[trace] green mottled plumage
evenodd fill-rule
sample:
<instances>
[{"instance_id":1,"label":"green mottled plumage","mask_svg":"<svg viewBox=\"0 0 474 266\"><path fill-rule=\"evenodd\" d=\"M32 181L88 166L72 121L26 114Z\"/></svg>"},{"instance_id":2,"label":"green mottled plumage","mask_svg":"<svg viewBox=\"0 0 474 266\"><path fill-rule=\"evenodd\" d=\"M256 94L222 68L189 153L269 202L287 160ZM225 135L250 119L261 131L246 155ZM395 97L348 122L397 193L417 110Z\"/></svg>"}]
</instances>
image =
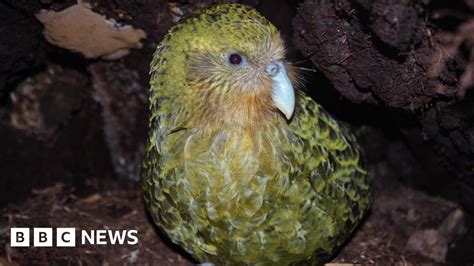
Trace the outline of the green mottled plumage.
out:
<instances>
[{"instance_id":1,"label":"green mottled plumage","mask_svg":"<svg viewBox=\"0 0 474 266\"><path fill-rule=\"evenodd\" d=\"M256 69L270 60L284 57L283 43L276 29L253 9L240 5L219 5L195 14L177 24L159 45L152 64L150 138L143 167L143 190L146 204L155 222L169 237L199 261L220 264L242 264L281 265L310 260L317 264L328 258L350 235L369 207L371 198L370 184L360 151L354 136L332 118L316 103L300 91L297 96L295 113L290 121L270 105L268 80L252 72L252 76L226 66L223 59L228 52L238 51L245 55ZM290 77L295 80L296 74L290 72Z\"/></svg>"}]
</instances>

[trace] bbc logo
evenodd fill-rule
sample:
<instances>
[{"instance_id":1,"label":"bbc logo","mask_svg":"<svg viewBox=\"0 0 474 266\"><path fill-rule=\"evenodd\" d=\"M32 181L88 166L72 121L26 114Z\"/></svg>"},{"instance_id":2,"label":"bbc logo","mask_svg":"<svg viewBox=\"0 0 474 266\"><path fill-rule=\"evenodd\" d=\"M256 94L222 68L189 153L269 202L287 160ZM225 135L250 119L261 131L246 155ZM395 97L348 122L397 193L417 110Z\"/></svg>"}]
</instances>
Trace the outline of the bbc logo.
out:
<instances>
[{"instance_id":1,"label":"bbc logo","mask_svg":"<svg viewBox=\"0 0 474 266\"><path fill-rule=\"evenodd\" d=\"M33 239L33 247L53 247L53 240L56 239L55 244L56 247L76 247L76 228L58 228L54 229L56 235L53 235L53 228L38 227L33 229L33 234L30 236L31 230L30 228L11 228L10 233L10 247L29 247L31 243L30 239ZM113 245L134 245L138 244L138 230L110 230L100 229L98 230L78 230L78 237L81 245L104 245L108 244Z\"/></svg>"},{"instance_id":2,"label":"bbc logo","mask_svg":"<svg viewBox=\"0 0 474 266\"><path fill-rule=\"evenodd\" d=\"M37 228L33 228L33 246L38 247L53 247L53 228L43 228L39 227ZM10 233L10 247L30 247L30 228L11 228ZM75 245L76 237L75 239L76 232L75 228L56 228L56 247L74 247Z\"/></svg>"}]
</instances>

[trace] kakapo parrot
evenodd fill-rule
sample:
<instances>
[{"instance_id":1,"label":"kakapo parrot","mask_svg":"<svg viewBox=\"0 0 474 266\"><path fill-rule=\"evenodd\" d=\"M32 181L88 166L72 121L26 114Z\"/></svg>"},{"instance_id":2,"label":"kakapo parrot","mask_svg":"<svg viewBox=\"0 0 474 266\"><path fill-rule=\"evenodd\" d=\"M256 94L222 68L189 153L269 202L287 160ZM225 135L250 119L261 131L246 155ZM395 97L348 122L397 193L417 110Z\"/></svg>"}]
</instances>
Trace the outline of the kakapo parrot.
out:
<instances>
[{"instance_id":1,"label":"kakapo parrot","mask_svg":"<svg viewBox=\"0 0 474 266\"><path fill-rule=\"evenodd\" d=\"M351 234L369 208L371 200L371 184L360 148L353 135L303 92L294 90L299 78L296 68L286 61L284 41L276 28L253 8L238 4L221 4L194 13L173 26L158 46L151 63L150 120L149 144L146 149L142 170L142 186L145 203L156 225L175 243L181 247L198 261L222 265L286 265L304 262L319 264L328 259Z\"/></svg>"}]
</instances>

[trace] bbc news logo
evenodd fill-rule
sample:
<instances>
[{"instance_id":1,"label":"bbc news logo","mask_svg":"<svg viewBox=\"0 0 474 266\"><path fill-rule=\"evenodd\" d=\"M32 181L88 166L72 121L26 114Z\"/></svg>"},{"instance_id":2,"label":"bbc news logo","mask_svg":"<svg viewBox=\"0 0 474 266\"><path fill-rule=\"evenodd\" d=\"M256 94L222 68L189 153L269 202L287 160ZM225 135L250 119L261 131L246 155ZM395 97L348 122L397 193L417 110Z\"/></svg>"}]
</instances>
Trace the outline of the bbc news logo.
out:
<instances>
[{"instance_id":1,"label":"bbc news logo","mask_svg":"<svg viewBox=\"0 0 474 266\"><path fill-rule=\"evenodd\" d=\"M34 247L53 247L53 239L55 239L54 243L56 247L76 247L76 228L56 228L54 235L53 232L53 228L37 227L32 230L33 234L30 236L31 228L11 228L10 233L10 247L29 247L31 243L30 241L32 238ZM83 245L118 245L134 245L138 244L138 234L137 230L80 230L80 244Z\"/></svg>"}]
</instances>

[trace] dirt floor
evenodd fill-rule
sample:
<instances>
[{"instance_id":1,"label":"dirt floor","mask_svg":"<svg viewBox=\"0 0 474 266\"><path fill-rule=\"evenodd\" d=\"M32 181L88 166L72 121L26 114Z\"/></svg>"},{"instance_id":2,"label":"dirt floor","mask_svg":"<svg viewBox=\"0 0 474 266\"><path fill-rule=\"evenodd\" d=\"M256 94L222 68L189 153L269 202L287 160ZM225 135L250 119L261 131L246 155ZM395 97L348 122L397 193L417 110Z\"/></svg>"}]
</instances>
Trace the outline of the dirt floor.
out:
<instances>
[{"instance_id":1,"label":"dirt floor","mask_svg":"<svg viewBox=\"0 0 474 266\"><path fill-rule=\"evenodd\" d=\"M81 196L76 195L74 187L66 186L61 183L42 189L33 191L33 196L21 204L10 204L2 213L0 237L0 265L85 265L192 265L194 261L163 237L151 222L145 211L138 186L111 181L108 189ZM387 183L382 172L383 165L379 165L375 170L380 177L376 181L376 190L374 204L371 212L361 227L332 261L332 266L344 263L386 265L470 265L474 258L468 249L474 245L473 232L467 232L464 226L464 214L454 203L413 190L396 183ZM117 230L137 230L139 241L137 245L81 245L77 237L77 248L12 248L9 244L10 235L9 227L40 227L74 227L78 230L108 229Z\"/></svg>"}]
</instances>

